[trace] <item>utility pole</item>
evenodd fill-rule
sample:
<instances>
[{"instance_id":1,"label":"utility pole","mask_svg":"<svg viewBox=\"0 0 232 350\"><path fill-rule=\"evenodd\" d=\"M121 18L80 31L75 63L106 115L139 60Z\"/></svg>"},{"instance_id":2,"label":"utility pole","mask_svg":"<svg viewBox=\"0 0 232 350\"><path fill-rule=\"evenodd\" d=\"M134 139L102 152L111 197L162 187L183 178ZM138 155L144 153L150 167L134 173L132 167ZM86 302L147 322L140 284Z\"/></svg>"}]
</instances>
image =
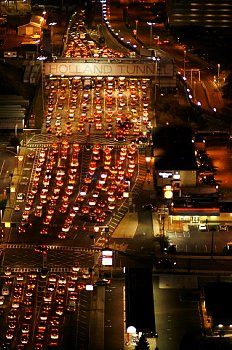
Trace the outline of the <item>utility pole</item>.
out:
<instances>
[{"instance_id":1,"label":"utility pole","mask_svg":"<svg viewBox=\"0 0 232 350\"><path fill-rule=\"evenodd\" d=\"M213 259L214 247L214 234L216 230L216 229L215 227L211 227L210 231L211 233L211 255L210 253L211 260Z\"/></svg>"}]
</instances>

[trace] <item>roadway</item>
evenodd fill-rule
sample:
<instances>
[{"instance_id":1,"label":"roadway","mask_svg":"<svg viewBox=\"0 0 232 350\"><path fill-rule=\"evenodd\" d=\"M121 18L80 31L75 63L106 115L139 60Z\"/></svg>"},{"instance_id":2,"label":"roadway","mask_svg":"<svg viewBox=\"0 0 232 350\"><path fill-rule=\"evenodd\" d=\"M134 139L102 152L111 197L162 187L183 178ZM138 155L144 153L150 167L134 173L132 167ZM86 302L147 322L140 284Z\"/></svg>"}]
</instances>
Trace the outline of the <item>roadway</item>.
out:
<instances>
[{"instance_id":1,"label":"roadway","mask_svg":"<svg viewBox=\"0 0 232 350\"><path fill-rule=\"evenodd\" d=\"M3 146L0 152L0 194L3 194L4 190L11 185L11 174L13 174L13 172L17 163L16 153L10 150L7 150L5 146Z\"/></svg>"},{"instance_id":2,"label":"roadway","mask_svg":"<svg viewBox=\"0 0 232 350\"><path fill-rule=\"evenodd\" d=\"M124 37L125 41L130 40L133 44L137 44L138 48L142 47L143 44L146 47L152 47L161 58L166 55L170 58L174 59L178 70L180 71L181 75L186 77L188 87L192 89L193 100L196 104L199 100L201 104L202 108L212 112L215 107L217 111L221 109L225 106L218 84L215 81L215 75L218 67L213 67L208 63L200 58L186 51L186 47L177 43L171 43L161 46L156 44L155 37L159 36L162 40L168 38L169 34L162 25L153 25L152 31L147 23L148 22L155 22L151 12L143 8L138 7L128 8L128 21L130 24L131 28L126 27L126 23L123 21L122 6L121 8L114 2L110 2L110 25ZM135 22L137 18L138 22L137 29L137 39L132 33L132 31L136 26ZM200 80L199 75L198 70L200 70ZM151 42L151 33L152 35L152 45ZM117 20L121 17L121 21ZM192 71L192 79L191 76L191 69Z\"/></svg>"}]
</instances>

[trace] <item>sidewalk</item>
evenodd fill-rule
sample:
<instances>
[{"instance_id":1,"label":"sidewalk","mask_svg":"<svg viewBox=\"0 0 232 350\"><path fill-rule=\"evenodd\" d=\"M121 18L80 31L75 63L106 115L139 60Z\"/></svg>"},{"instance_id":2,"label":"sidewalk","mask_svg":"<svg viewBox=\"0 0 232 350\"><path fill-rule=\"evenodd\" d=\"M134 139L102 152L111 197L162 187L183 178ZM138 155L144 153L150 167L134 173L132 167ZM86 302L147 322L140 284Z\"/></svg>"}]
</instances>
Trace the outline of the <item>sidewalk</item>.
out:
<instances>
[{"instance_id":1,"label":"sidewalk","mask_svg":"<svg viewBox=\"0 0 232 350\"><path fill-rule=\"evenodd\" d=\"M13 213L16 198L17 190L19 184L21 179L22 169L23 169L26 156L26 148L24 147L20 147L19 153L16 157L18 158L17 165L14 169L13 172L13 176L11 182L10 191L10 195L8 199L5 211L2 219L2 223L4 223L6 228L7 227L11 227L11 223L12 211Z\"/></svg>"}]
</instances>

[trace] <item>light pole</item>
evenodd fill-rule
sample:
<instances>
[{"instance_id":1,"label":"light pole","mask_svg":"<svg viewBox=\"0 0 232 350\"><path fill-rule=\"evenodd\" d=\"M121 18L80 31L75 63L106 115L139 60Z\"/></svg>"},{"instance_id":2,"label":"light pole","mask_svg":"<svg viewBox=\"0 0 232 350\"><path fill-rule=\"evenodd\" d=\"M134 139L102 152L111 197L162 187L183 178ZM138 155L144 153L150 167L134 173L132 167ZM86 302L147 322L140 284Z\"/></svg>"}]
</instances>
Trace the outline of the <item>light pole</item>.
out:
<instances>
[{"instance_id":1,"label":"light pole","mask_svg":"<svg viewBox=\"0 0 232 350\"><path fill-rule=\"evenodd\" d=\"M53 57L53 40L54 30L54 26L58 23L56 22L52 22L47 25L50 26L51 32L51 51Z\"/></svg>"},{"instance_id":2,"label":"light pole","mask_svg":"<svg viewBox=\"0 0 232 350\"><path fill-rule=\"evenodd\" d=\"M183 61L184 65L184 76L185 78L186 69L185 64L186 66L186 50L184 50L184 63Z\"/></svg>"},{"instance_id":3,"label":"light pole","mask_svg":"<svg viewBox=\"0 0 232 350\"><path fill-rule=\"evenodd\" d=\"M150 48L152 46L152 42L153 32L153 25L157 24L152 22L147 22L147 23L150 27L150 37L149 42Z\"/></svg>"},{"instance_id":4,"label":"light pole","mask_svg":"<svg viewBox=\"0 0 232 350\"><path fill-rule=\"evenodd\" d=\"M220 82L220 63L218 63L217 66L217 79L219 85Z\"/></svg>"},{"instance_id":5,"label":"light pole","mask_svg":"<svg viewBox=\"0 0 232 350\"><path fill-rule=\"evenodd\" d=\"M138 19L136 19L135 22L135 32L136 30L135 35L136 40L138 36L137 31L138 33Z\"/></svg>"},{"instance_id":6,"label":"light pole","mask_svg":"<svg viewBox=\"0 0 232 350\"><path fill-rule=\"evenodd\" d=\"M45 56L41 56L37 57L37 60L41 62L41 84L42 100L42 110L44 114L44 86L43 71L43 63L45 59L46 61L47 57Z\"/></svg>"},{"instance_id":7,"label":"light pole","mask_svg":"<svg viewBox=\"0 0 232 350\"><path fill-rule=\"evenodd\" d=\"M210 253L211 260L213 259L214 247L214 234L216 230L216 229L215 227L211 227L210 229L211 235L211 255Z\"/></svg>"}]
</instances>

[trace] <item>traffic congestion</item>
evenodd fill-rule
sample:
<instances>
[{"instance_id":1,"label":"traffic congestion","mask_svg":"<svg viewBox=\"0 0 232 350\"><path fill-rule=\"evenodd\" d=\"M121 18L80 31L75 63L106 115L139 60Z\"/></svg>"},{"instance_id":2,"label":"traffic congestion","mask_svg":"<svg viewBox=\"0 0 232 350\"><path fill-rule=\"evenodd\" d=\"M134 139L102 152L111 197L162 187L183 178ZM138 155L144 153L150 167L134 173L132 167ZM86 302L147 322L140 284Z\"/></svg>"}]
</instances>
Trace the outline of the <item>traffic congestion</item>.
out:
<instances>
[{"instance_id":1,"label":"traffic congestion","mask_svg":"<svg viewBox=\"0 0 232 350\"><path fill-rule=\"evenodd\" d=\"M47 143L40 147L31 147L26 150L22 159L22 170L17 169L17 175L21 177L12 204L11 221L16 225L10 229L10 234L16 242L30 242L35 255L40 256L41 264L37 272L21 273L8 269L0 279L1 291L0 301L1 349L61 349L65 342L64 335L67 330L67 325L75 314L76 325L79 321L81 301L89 285L91 292L100 283L109 283L96 275L94 280L90 269L96 262L95 251L86 253L94 257L91 265L71 267L70 271L62 274L51 272L49 262L50 247L78 245L80 249L89 247L101 249L110 246L109 222L117 215L123 205L127 205L140 174L140 165L145 163L145 155L142 148L150 143L150 132L152 124L152 116L150 104L152 87L149 79L120 76L116 77L88 76L56 77L51 75L43 78L44 115L42 133L47 136ZM91 37L84 21L84 12L74 16L68 29L63 59L120 59L127 55L100 44ZM102 238L99 246L98 238ZM21 160L17 157L18 165Z\"/></svg>"},{"instance_id":2,"label":"traffic congestion","mask_svg":"<svg viewBox=\"0 0 232 350\"><path fill-rule=\"evenodd\" d=\"M60 348L63 340L65 329L65 323L69 322L73 314L77 312L81 292L85 291L87 286L92 283L92 276L89 270L74 266L69 274L46 273L14 273L9 269L5 270L5 275L0 280L1 286L0 307L1 317L4 313L4 318L0 317L1 331L1 349L33 349L38 350L46 348Z\"/></svg>"},{"instance_id":3,"label":"traffic congestion","mask_svg":"<svg viewBox=\"0 0 232 350\"><path fill-rule=\"evenodd\" d=\"M72 239L77 232L82 235L96 232L96 226L106 225L113 214L127 198L131 187L135 183L138 170L138 150L135 144L126 145L119 148L98 144L81 146L77 143L70 144L67 140L52 144L50 148L35 151L28 154L33 164L31 181L29 182L27 194L17 193L14 216L22 212L17 235L28 235L34 237L38 234L61 240L68 238Z\"/></svg>"}]
</instances>

